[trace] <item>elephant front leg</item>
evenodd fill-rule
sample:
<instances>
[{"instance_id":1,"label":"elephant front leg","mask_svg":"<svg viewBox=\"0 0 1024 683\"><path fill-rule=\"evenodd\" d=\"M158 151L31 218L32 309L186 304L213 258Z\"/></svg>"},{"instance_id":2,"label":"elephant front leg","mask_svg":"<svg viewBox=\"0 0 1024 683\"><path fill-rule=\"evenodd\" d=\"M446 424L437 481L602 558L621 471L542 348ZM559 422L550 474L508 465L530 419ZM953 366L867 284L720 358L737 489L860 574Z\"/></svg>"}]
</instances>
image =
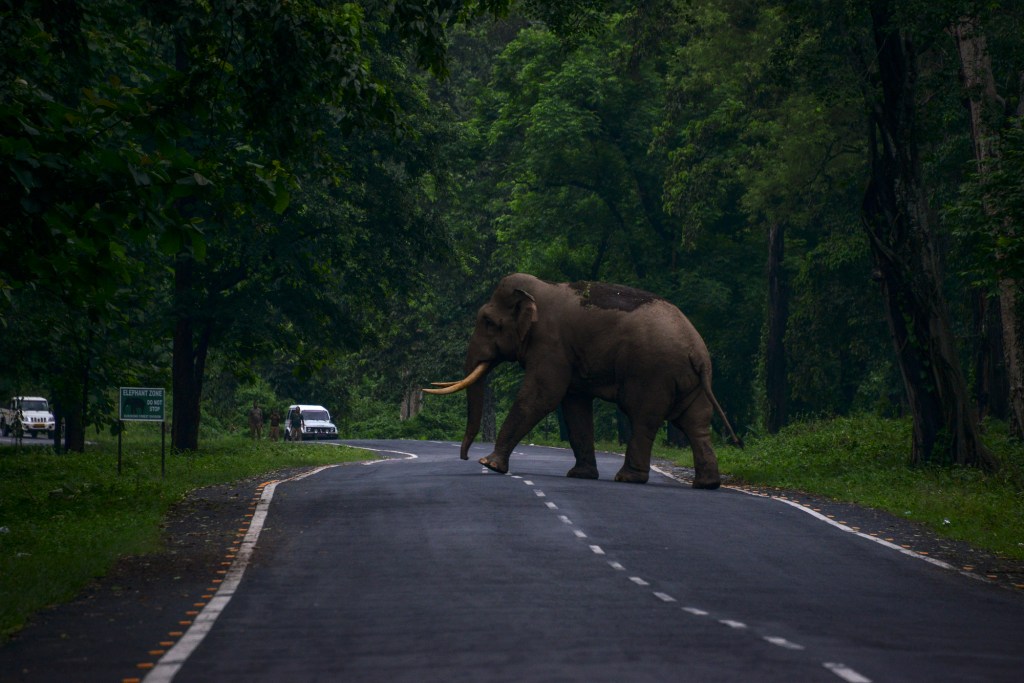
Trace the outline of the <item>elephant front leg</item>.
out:
<instances>
[{"instance_id":1,"label":"elephant front leg","mask_svg":"<svg viewBox=\"0 0 1024 683\"><path fill-rule=\"evenodd\" d=\"M576 478L595 479L599 477L594 447L593 404L593 398L589 396L569 395L562 402L563 415L566 422L570 442L576 461L575 466L568 471L566 476Z\"/></svg>"},{"instance_id":2,"label":"elephant front leg","mask_svg":"<svg viewBox=\"0 0 1024 683\"><path fill-rule=\"evenodd\" d=\"M537 387L534 382L524 381L517 398L499 432L494 450L490 455L479 459L480 464L496 472L503 474L508 472L510 455L521 440L544 416L554 411L561 396L551 389Z\"/></svg>"}]
</instances>

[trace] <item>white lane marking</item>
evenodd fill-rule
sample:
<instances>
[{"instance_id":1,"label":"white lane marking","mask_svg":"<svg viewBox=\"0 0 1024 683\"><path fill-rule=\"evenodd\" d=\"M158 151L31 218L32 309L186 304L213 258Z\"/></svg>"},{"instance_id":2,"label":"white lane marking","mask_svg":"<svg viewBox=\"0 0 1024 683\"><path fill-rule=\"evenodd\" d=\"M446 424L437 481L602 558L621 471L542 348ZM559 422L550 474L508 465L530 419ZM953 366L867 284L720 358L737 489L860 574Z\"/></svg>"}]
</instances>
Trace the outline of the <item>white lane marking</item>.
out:
<instances>
[{"instance_id":1,"label":"white lane marking","mask_svg":"<svg viewBox=\"0 0 1024 683\"><path fill-rule=\"evenodd\" d=\"M625 567L616 561L609 561L609 566L614 569L618 571L624 571Z\"/></svg>"},{"instance_id":2,"label":"white lane marking","mask_svg":"<svg viewBox=\"0 0 1024 683\"><path fill-rule=\"evenodd\" d=\"M988 583L987 579L977 574L960 569L948 563L927 556L877 537L856 530L829 518L799 503L769 495L757 493L730 486L722 486L724 488L748 495L767 499L787 504L801 511L842 531L853 534L913 558L928 562L934 566L955 572L972 579ZM653 465L651 469L668 478L681 483L686 483L673 474Z\"/></svg>"},{"instance_id":3,"label":"white lane marking","mask_svg":"<svg viewBox=\"0 0 1024 683\"><path fill-rule=\"evenodd\" d=\"M532 481L528 480L523 480L523 483L528 486L533 486L534 484Z\"/></svg>"},{"instance_id":4,"label":"white lane marking","mask_svg":"<svg viewBox=\"0 0 1024 683\"><path fill-rule=\"evenodd\" d=\"M603 549L598 545L591 545L589 546L592 552L597 555L605 555L605 553Z\"/></svg>"},{"instance_id":5,"label":"white lane marking","mask_svg":"<svg viewBox=\"0 0 1024 683\"><path fill-rule=\"evenodd\" d=\"M556 504L552 502L547 502L545 503L548 508L553 510L557 510L558 508Z\"/></svg>"},{"instance_id":6,"label":"white lane marking","mask_svg":"<svg viewBox=\"0 0 1024 683\"><path fill-rule=\"evenodd\" d=\"M536 489L535 488L534 492L536 496L542 498L546 497L546 495L542 490Z\"/></svg>"},{"instance_id":7,"label":"white lane marking","mask_svg":"<svg viewBox=\"0 0 1024 683\"><path fill-rule=\"evenodd\" d=\"M746 629L747 625L745 623L733 620L724 619L718 621L720 623L734 629L740 630L741 629Z\"/></svg>"},{"instance_id":8,"label":"white lane marking","mask_svg":"<svg viewBox=\"0 0 1024 683\"><path fill-rule=\"evenodd\" d=\"M696 616L708 616L709 612L696 608L692 607L683 607L682 610Z\"/></svg>"},{"instance_id":9,"label":"white lane marking","mask_svg":"<svg viewBox=\"0 0 1024 683\"><path fill-rule=\"evenodd\" d=\"M235 594L250 560L263 527L277 486L283 483L300 480L341 465L335 464L320 467L284 480L271 482L265 486L252 517L250 524L233 561L215 595L194 619L190 627L176 644L165 653L145 677L145 683L169 683L208 634L218 618Z\"/></svg>"},{"instance_id":10,"label":"white lane marking","mask_svg":"<svg viewBox=\"0 0 1024 683\"><path fill-rule=\"evenodd\" d=\"M773 497L772 499L784 503L804 512L845 532L850 533L906 555L929 563L938 567L956 572L974 579L985 580L977 575L960 569L940 560L926 556L883 539L858 531L794 501Z\"/></svg>"},{"instance_id":11,"label":"white lane marking","mask_svg":"<svg viewBox=\"0 0 1024 683\"><path fill-rule=\"evenodd\" d=\"M509 475L514 479L522 479L522 476L518 475Z\"/></svg>"},{"instance_id":12,"label":"white lane marking","mask_svg":"<svg viewBox=\"0 0 1024 683\"><path fill-rule=\"evenodd\" d=\"M774 645L791 650L805 650L804 646L792 642L780 637L765 636L764 640Z\"/></svg>"},{"instance_id":13,"label":"white lane marking","mask_svg":"<svg viewBox=\"0 0 1024 683\"><path fill-rule=\"evenodd\" d=\"M565 524L570 525L574 524L573 523L566 515L559 515L559 519Z\"/></svg>"},{"instance_id":14,"label":"white lane marking","mask_svg":"<svg viewBox=\"0 0 1024 683\"><path fill-rule=\"evenodd\" d=\"M652 594L664 602L669 603L676 602L675 598L665 593L661 592L655 592Z\"/></svg>"},{"instance_id":15,"label":"white lane marking","mask_svg":"<svg viewBox=\"0 0 1024 683\"><path fill-rule=\"evenodd\" d=\"M399 459L387 458L363 462L362 465L374 465L389 462L396 462L400 460L410 460L419 459L417 455L412 453L396 450L382 449L363 446L357 446L346 444L342 444L352 448L380 453L393 453L404 457Z\"/></svg>"},{"instance_id":16,"label":"white lane marking","mask_svg":"<svg viewBox=\"0 0 1024 683\"><path fill-rule=\"evenodd\" d=\"M586 534L581 530L578 529L574 529L573 532L578 538L587 538Z\"/></svg>"},{"instance_id":17,"label":"white lane marking","mask_svg":"<svg viewBox=\"0 0 1024 683\"><path fill-rule=\"evenodd\" d=\"M828 669L844 680L850 683L871 683L871 679L865 677L854 670L841 663L824 663L824 667Z\"/></svg>"},{"instance_id":18,"label":"white lane marking","mask_svg":"<svg viewBox=\"0 0 1024 683\"><path fill-rule=\"evenodd\" d=\"M633 577L629 577L629 580L639 586L649 586L650 584L640 577L636 576L631 576Z\"/></svg>"}]
</instances>

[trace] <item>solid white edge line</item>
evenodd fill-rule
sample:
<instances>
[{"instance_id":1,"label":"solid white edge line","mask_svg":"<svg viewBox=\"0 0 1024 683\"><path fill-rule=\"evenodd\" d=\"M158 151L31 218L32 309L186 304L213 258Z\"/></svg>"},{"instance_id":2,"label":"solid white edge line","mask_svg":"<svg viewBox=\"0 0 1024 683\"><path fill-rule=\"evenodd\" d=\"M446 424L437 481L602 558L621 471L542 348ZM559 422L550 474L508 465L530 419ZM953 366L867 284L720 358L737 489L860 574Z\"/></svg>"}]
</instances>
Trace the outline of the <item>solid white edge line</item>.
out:
<instances>
[{"instance_id":1,"label":"solid white edge line","mask_svg":"<svg viewBox=\"0 0 1024 683\"><path fill-rule=\"evenodd\" d=\"M233 561L216 593L195 618L192 624L177 643L163 655L144 678L144 683L170 683L181 668L211 630L214 624L234 595L249 563L268 513L270 503L279 484L303 479L328 469L340 466L340 464L326 465L283 480L270 482L264 488L249 526Z\"/></svg>"},{"instance_id":2,"label":"solid white edge line","mask_svg":"<svg viewBox=\"0 0 1024 683\"><path fill-rule=\"evenodd\" d=\"M913 558L924 561L937 567L955 572L978 581L987 582L985 578L973 573L963 570L943 561L935 559L877 537L856 530L827 517L799 503L770 495L761 494L750 492L740 488L729 486L721 486L724 488L754 497L761 497L789 505L818 519L840 530L879 544ZM672 474L652 465L651 469L668 478L681 483L683 482Z\"/></svg>"},{"instance_id":3,"label":"solid white edge line","mask_svg":"<svg viewBox=\"0 0 1024 683\"><path fill-rule=\"evenodd\" d=\"M418 455L411 453L402 451L385 449L374 448L365 446L359 446L347 444L341 444L351 448L365 450L372 452L387 453L391 453L404 456L403 460L409 460L418 459ZM368 461L361 463L364 465L373 465L382 463L395 461L394 459L382 458L381 459Z\"/></svg>"}]
</instances>

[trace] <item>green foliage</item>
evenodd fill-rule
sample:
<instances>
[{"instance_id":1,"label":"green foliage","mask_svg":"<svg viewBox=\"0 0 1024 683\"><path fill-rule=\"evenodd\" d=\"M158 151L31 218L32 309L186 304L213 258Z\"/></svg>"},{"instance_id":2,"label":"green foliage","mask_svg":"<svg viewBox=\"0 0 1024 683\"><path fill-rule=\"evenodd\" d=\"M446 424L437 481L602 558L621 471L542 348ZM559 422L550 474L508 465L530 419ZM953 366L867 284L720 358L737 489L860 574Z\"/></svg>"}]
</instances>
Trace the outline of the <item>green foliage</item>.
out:
<instances>
[{"instance_id":1,"label":"green foliage","mask_svg":"<svg viewBox=\"0 0 1024 683\"><path fill-rule=\"evenodd\" d=\"M991 167L980 173L974 162L957 202L948 207L947 215L957 225L953 232L967 246L967 257L964 262L973 285L992 291L999 279L1024 279L1024 243L1019 234L1020 227L1024 222L1024 190L1019 179L1024 176L1024 132L1018 124L1004 130L1000 157L992 160Z\"/></svg>"},{"instance_id":2,"label":"green foliage","mask_svg":"<svg viewBox=\"0 0 1024 683\"><path fill-rule=\"evenodd\" d=\"M143 425L124 434L123 475L117 476L117 441L107 435L83 454L58 456L41 447L0 447L0 598L0 636L5 636L20 627L27 616L46 605L72 598L88 581L106 573L117 558L121 556L160 552L160 525L169 508L193 489L259 475L270 476L276 470L366 459L366 452L330 446L253 442L244 437L212 439L203 455L168 456L166 479L160 476L160 439L152 426Z\"/></svg>"}]
</instances>

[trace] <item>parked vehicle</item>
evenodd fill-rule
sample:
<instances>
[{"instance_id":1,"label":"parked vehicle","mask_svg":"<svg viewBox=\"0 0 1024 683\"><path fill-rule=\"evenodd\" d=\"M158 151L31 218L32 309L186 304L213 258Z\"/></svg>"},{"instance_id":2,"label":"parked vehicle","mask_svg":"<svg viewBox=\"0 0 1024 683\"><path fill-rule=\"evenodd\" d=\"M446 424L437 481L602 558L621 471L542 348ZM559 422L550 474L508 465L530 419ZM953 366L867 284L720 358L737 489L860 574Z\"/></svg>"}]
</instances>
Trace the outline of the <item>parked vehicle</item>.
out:
<instances>
[{"instance_id":1,"label":"parked vehicle","mask_svg":"<svg viewBox=\"0 0 1024 683\"><path fill-rule=\"evenodd\" d=\"M0 431L5 436L10 436L14 430L19 411L21 415L23 435L29 435L34 438L40 433L45 433L48 438L53 438L55 421L46 399L42 397L22 396L20 397L12 397L7 404L0 409Z\"/></svg>"},{"instance_id":2,"label":"parked vehicle","mask_svg":"<svg viewBox=\"0 0 1024 683\"><path fill-rule=\"evenodd\" d=\"M338 434L336 426L331 420L330 412L324 406L309 404L297 404L289 406L288 412L284 421L285 435L286 440L292 440L291 421L296 408L301 411L302 421L302 439L332 439L337 438Z\"/></svg>"}]
</instances>

